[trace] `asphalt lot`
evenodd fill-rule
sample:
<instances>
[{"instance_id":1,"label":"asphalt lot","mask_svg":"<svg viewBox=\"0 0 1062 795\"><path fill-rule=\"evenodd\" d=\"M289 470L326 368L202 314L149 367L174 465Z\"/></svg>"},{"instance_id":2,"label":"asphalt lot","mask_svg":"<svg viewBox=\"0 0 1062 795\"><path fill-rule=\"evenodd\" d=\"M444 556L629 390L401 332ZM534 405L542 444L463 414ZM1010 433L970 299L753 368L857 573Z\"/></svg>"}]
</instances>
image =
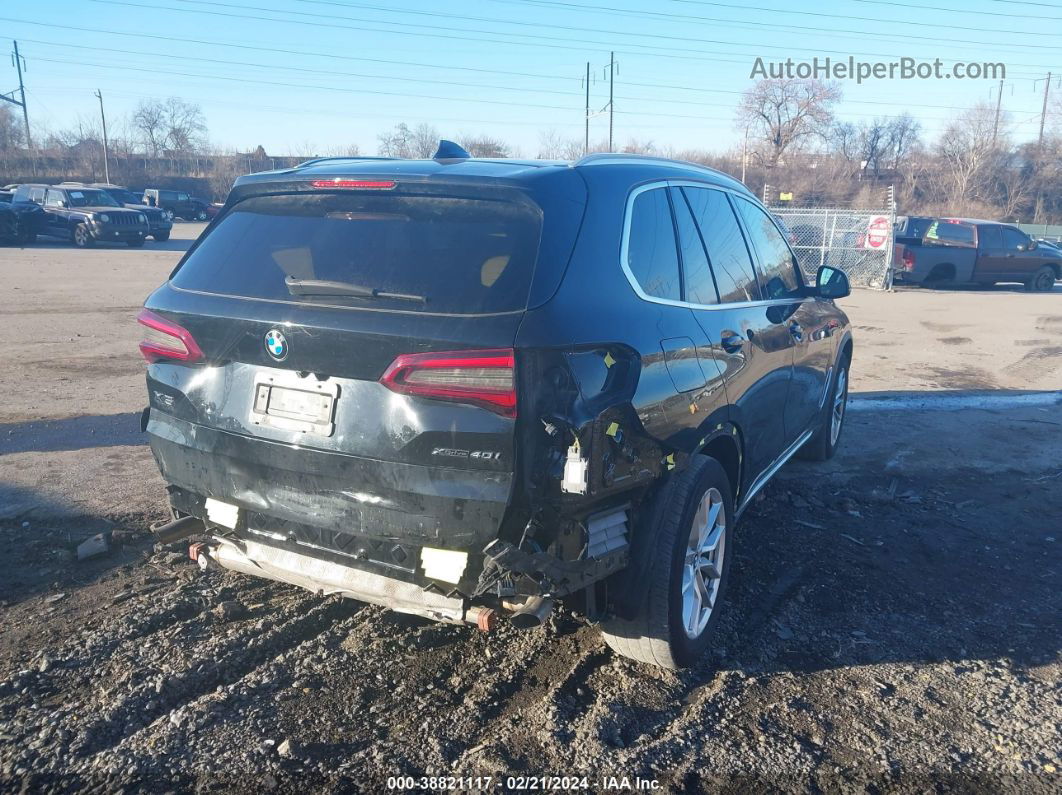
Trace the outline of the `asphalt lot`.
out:
<instances>
[{"instance_id":1,"label":"asphalt lot","mask_svg":"<svg viewBox=\"0 0 1062 795\"><path fill-rule=\"evenodd\" d=\"M840 455L827 465L789 464L749 511L739 535L734 582L713 652L701 667L675 676L615 658L589 629L562 612L541 632L491 634L439 626L230 574L202 575L176 551L154 551L146 527L165 513L164 490L137 426L144 398L135 313L203 225L179 224L167 244L78 250L60 244L1 249L7 366L0 368L0 570L0 788L167 783L173 788L297 789L311 783L346 792L384 788L391 775L586 774L598 790L604 775L653 777L669 790L855 788L1059 791L1062 766L1062 576L1058 543L1062 512L1062 413L1058 406L852 413ZM994 396L1062 389L1062 288L1035 296L1015 289L858 291L842 303L856 327L852 397L988 394ZM91 563L72 560L76 543L102 528L112 531L112 554Z\"/></svg>"}]
</instances>

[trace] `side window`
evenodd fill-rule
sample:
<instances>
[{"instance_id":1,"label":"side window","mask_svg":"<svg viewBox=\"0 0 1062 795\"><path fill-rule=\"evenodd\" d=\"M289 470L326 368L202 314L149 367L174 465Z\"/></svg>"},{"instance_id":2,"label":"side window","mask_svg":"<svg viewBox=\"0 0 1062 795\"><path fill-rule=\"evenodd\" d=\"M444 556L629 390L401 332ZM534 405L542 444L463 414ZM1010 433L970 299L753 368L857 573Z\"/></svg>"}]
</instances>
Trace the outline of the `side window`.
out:
<instances>
[{"instance_id":1,"label":"side window","mask_svg":"<svg viewBox=\"0 0 1062 795\"><path fill-rule=\"evenodd\" d=\"M978 228L978 244L980 249L987 250L998 249L1002 247L1002 240L999 226L982 226Z\"/></svg>"},{"instance_id":2,"label":"side window","mask_svg":"<svg viewBox=\"0 0 1062 795\"><path fill-rule=\"evenodd\" d=\"M1010 250L1016 250L1028 244L1029 239L1025 234L1014 228L1005 226L1001 227L1003 239L1003 248Z\"/></svg>"},{"instance_id":3,"label":"side window","mask_svg":"<svg viewBox=\"0 0 1062 795\"><path fill-rule=\"evenodd\" d=\"M39 204L44 204L45 189L41 188L32 188L29 193L29 201Z\"/></svg>"},{"instance_id":4,"label":"side window","mask_svg":"<svg viewBox=\"0 0 1062 795\"><path fill-rule=\"evenodd\" d=\"M159 199L166 201L175 201L177 197L176 192L170 191L159 191Z\"/></svg>"},{"instance_id":5,"label":"side window","mask_svg":"<svg viewBox=\"0 0 1062 795\"><path fill-rule=\"evenodd\" d=\"M801 295L801 283L795 259L788 245L769 215L754 204L738 197L736 203L744 222L757 258L757 271L767 299L797 297Z\"/></svg>"},{"instance_id":6,"label":"side window","mask_svg":"<svg viewBox=\"0 0 1062 795\"><path fill-rule=\"evenodd\" d=\"M59 207L64 197L63 193L60 191L48 189L45 199L45 206L50 206Z\"/></svg>"},{"instance_id":7,"label":"side window","mask_svg":"<svg viewBox=\"0 0 1062 795\"><path fill-rule=\"evenodd\" d=\"M675 232L666 190L662 188L644 191L635 198L632 208L627 248L627 266L646 295L677 301L681 299L679 269Z\"/></svg>"},{"instance_id":8,"label":"side window","mask_svg":"<svg viewBox=\"0 0 1062 795\"><path fill-rule=\"evenodd\" d=\"M188 201L190 196L186 193L177 193L177 200L180 201Z\"/></svg>"},{"instance_id":9,"label":"side window","mask_svg":"<svg viewBox=\"0 0 1062 795\"><path fill-rule=\"evenodd\" d=\"M735 215L725 194L721 191L705 188L684 187L682 190L696 219L718 289L720 303L734 303L760 300L761 295L754 273L750 256Z\"/></svg>"},{"instance_id":10,"label":"side window","mask_svg":"<svg viewBox=\"0 0 1062 795\"><path fill-rule=\"evenodd\" d=\"M680 189L670 189L678 237L686 301L697 304L709 305L718 304L718 295L701 238L691 211Z\"/></svg>"}]
</instances>

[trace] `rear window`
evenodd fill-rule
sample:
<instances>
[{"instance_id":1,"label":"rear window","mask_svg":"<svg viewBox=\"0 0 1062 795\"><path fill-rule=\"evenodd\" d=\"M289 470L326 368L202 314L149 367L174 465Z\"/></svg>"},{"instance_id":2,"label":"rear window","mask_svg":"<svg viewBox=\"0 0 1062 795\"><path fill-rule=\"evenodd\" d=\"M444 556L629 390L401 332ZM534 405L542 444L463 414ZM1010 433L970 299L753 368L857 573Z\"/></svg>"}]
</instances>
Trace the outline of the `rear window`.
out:
<instances>
[{"instance_id":1,"label":"rear window","mask_svg":"<svg viewBox=\"0 0 1062 795\"><path fill-rule=\"evenodd\" d=\"M245 199L225 215L184 262L172 279L175 287L243 297L396 309L451 314L478 314L516 311L526 308L541 230L541 211L528 204L487 199L354 193L268 196ZM384 297L372 298L338 295L294 295L287 279L335 282L387 293L419 297L424 301Z\"/></svg>"},{"instance_id":2,"label":"rear window","mask_svg":"<svg viewBox=\"0 0 1062 795\"><path fill-rule=\"evenodd\" d=\"M930 224L925 234L924 243L964 247L976 247L975 231L973 225L949 221L935 221Z\"/></svg>"}]
</instances>

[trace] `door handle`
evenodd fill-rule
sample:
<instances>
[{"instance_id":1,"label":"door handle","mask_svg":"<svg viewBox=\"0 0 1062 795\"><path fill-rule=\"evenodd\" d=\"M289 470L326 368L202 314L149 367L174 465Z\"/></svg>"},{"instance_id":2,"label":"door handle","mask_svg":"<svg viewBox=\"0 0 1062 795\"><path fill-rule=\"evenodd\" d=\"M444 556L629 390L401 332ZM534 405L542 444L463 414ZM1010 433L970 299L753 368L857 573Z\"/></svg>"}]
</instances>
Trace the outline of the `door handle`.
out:
<instances>
[{"instance_id":1,"label":"door handle","mask_svg":"<svg viewBox=\"0 0 1062 795\"><path fill-rule=\"evenodd\" d=\"M720 346L728 353L734 354L740 352L744 344L741 335L730 331L722 333L720 340Z\"/></svg>"}]
</instances>

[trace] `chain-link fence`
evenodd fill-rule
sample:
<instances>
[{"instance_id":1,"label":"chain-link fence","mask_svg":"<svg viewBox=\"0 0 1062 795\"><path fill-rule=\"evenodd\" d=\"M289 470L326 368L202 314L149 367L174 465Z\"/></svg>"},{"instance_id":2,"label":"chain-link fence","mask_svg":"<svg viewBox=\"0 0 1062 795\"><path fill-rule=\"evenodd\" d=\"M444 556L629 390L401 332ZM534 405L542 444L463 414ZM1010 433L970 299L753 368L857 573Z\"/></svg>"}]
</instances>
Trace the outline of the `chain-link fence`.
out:
<instances>
[{"instance_id":1,"label":"chain-link fence","mask_svg":"<svg viewBox=\"0 0 1062 795\"><path fill-rule=\"evenodd\" d=\"M788 228L790 241L806 277L813 280L817 270L822 265L829 265L844 271L853 285L887 290L891 285L893 246L893 224L896 216L893 210L863 210L851 208L811 208L771 207L770 211Z\"/></svg>"}]
</instances>

